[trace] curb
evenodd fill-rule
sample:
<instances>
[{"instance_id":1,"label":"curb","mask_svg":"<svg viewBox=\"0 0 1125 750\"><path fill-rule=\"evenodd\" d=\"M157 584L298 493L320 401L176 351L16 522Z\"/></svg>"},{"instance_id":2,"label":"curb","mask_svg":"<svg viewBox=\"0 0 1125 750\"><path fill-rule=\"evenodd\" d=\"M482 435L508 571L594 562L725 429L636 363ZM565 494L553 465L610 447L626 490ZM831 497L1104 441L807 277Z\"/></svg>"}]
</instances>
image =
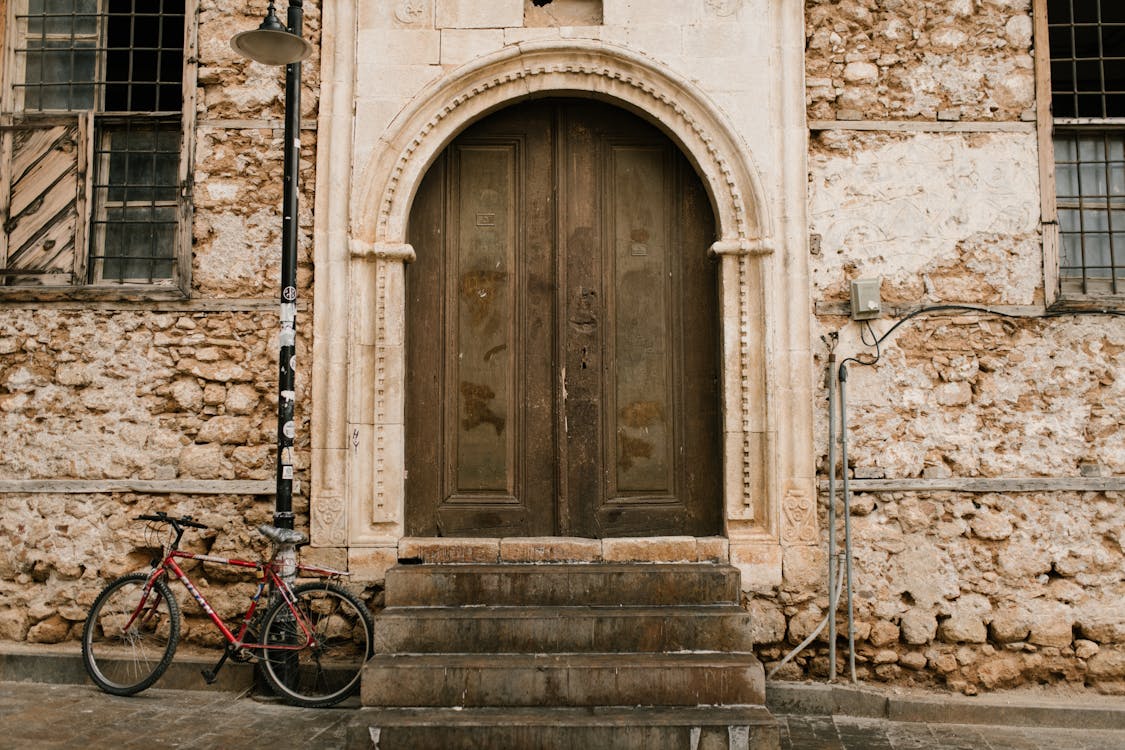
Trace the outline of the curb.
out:
<instances>
[{"instance_id":1,"label":"curb","mask_svg":"<svg viewBox=\"0 0 1125 750\"><path fill-rule=\"evenodd\" d=\"M57 684L93 685L86 674L78 644L45 647L4 642L0 647L0 682L33 682ZM162 689L187 690L215 690L231 692L242 692L251 688L254 682L254 665L227 661L214 684L208 685L200 673L203 668L213 668L222 651L216 648L213 655L177 653L168 669L154 687Z\"/></svg>"},{"instance_id":2,"label":"curb","mask_svg":"<svg viewBox=\"0 0 1125 750\"><path fill-rule=\"evenodd\" d=\"M782 714L815 715L838 715L904 722L1025 726L1082 729L1125 730L1125 700L1103 696L1077 696L1065 702L1039 699L1029 696L984 695L977 697L931 693L905 693L867 688L808 683L766 682L766 703L771 712Z\"/></svg>"},{"instance_id":3,"label":"curb","mask_svg":"<svg viewBox=\"0 0 1125 750\"><path fill-rule=\"evenodd\" d=\"M953 694L927 693L812 683L769 681L766 685L766 707L775 714L838 716L936 724L970 724L1081 729L1125 730L1125 699L1098 695L1079 695L1061 701L1016 695L985 695L970 697ZM85 672L78 644L48 646L8 642L0 644L0 682L30 682L79 685L91 684ZM244 692L254 686L254 665L227 662L214 685L207 685L200 674L200 669L212 667L221 652L217 649L204 653L179 653L155 687L164 689Z\"/></svg>"}]
</instances>

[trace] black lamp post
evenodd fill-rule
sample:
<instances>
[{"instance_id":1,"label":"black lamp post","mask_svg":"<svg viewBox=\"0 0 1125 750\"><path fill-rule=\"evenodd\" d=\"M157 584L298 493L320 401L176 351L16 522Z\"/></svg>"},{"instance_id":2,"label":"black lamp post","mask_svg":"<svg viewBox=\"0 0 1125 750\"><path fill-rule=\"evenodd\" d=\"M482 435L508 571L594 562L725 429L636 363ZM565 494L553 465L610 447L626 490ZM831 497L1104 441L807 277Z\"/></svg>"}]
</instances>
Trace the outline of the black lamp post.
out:
<instances>
[{"instance_id":1,"label":"black lamp post","mask_svg":"<svg viewBox=\"0 0 1125 750\"><path fill-rule=\"evenodd\" d=\"M295 333L297 292L296 277L298 191L296 181L300 148L300 95L301 61L312 53L312 45L302 38L303 0L288 0L287 27L280 23L271 0L265 19L258 29L239 33L232 38L231 45L236 51L254 61L269 65L286 65L284 140L284 168L279 347L279 393L277 434L276 491L274 526L292 530L294 519L292 510L293 476L292 450L296 428L294 420L295 390Z\"/></svg>"}]
</instances>

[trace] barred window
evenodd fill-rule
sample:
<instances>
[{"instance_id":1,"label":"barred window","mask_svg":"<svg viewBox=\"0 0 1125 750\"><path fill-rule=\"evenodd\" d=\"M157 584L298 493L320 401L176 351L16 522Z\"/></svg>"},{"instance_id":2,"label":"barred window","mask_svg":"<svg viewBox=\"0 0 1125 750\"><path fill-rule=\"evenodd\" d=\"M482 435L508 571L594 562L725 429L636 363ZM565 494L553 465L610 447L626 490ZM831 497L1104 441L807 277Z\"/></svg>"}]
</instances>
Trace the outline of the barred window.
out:
<instances>
[{"instance_id":1,"label":"barred window","mask_svg":"<svg viewBox=\"0 0 1125 750\"><path fill-rule=\"evenodd\" d=\"M110 284L168 285L180 281L177 263L185 213L183 95L186 0L16 0L11 36L14 65L9 78L10 93L4 123L5 157L13 159L12 177L0 189L5 231L0 253L0 286Z\"/></svg>"},{"instance_id":2,"label":"barred window","mask_svg":"<svg viewBox=\"0 0 1125 750\"><path fill-rule=\"evenodd\" d=\"M1125 293L1125 3L1120 0L1050 0L1047 4L1056 187L1060 245L1059 272L1061 292L1118 295Z\"/></svg>"}]
</instances>

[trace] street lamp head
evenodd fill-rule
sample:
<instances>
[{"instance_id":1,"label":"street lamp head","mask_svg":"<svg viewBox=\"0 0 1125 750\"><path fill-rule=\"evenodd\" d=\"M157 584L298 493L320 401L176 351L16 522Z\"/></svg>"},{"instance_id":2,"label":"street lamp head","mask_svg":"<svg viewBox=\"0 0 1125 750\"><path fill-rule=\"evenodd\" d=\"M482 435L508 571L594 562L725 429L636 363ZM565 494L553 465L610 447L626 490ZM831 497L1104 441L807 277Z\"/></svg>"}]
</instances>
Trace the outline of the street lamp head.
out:
<instances>
[{"instance_id":1,"label":"street lamp head","mask_svg":"<svg viewBox=\"0 0 1125 750\"><path fill-rule=\"evenodd\" d=\"M253 61L268 65L286 65L298 62L308 57L313 49L312 45L300 36L289 31L280 21L275 12L274 5L271 1L268 8L267 15L258 29L238 33L231 39L231 45L234 50Z\"/></svg>"}]
</instances>

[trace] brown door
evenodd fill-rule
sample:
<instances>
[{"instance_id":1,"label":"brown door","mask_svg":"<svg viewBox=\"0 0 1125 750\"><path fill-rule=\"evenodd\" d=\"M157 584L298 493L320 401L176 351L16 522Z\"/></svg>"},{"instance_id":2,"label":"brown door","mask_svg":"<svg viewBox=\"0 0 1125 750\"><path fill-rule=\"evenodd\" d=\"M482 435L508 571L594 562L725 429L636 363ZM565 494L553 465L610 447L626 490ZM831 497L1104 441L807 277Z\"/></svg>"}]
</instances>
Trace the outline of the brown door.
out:
<instances>
[{"instance_id":1,"label":"brown door","mask_svg":"<svg viewBox=\"0 0 1125 750\"><path fill-rule=\"evenodd\" d=\"M598 102L560 99L531 102L500 111L463 132L434 163L415 198L408 235L418 258L407 270L406 514L407 534L454 536L616 536L720 533L720 475L716 266L707 256L715 225L705 190L684 157L665 135L629 113Z\"/></svg>"}]
</instances>

